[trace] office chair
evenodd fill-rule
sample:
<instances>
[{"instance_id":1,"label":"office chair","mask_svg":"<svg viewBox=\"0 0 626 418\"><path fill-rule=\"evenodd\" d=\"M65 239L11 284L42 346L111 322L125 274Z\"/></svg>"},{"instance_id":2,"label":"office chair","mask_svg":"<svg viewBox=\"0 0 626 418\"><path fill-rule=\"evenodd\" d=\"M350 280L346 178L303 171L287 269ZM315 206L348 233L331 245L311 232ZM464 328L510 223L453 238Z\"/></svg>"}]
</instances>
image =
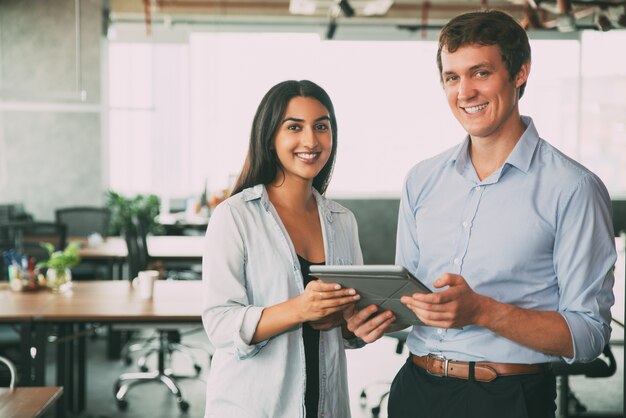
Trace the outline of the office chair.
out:
<instances>
[{"instance_id":1,"label":"office chair","mask_svg":"<svg viewBox=\"0 0 626 418\"><path fill-rule=\"evenodd\" d=\"M393 338L397 340L395 352L398 354L402 354L405 346L406 340L411 331L411 327L405 329L385 334L385 336ZM373 418L379 417L383 403L389 395L389 389L386 389L374 405L370 410ZM367 406L368 390L370 392L371 386L362 388L360 395L360 405L363 409ZM384 385L390 386L391 382L384 382ZM378 386L378 383L373 384Z\"/></svg>"},{"instance_id":2,"label":"office chair","mask_svg":"<svg viewBox=\"0 0 626 418\"><path fill-rule=\"evenodd\" d=\"M189 404L183 396L176 380L179 376L174 376L172 370L165 368L166 356L170 358L175 350L188 354L192 354L190 350L179 343L179 331L170 329L157 329L157 345L152 344L153 339L138 345L131 345L124 348L124 358L128 361L132 352L142 349L148 350L148 353L157 353L157 370L147 371L145 358L139 363L142 371L121 374L114 385L114 391L118 408L122 410L127 409L128 403L125 397L131 386L140 383L154 381L159 381L165 384L175 397L181 411L187 411ZM128 259L129 271L131 279L137 276L138 272L150 268L150 260L147 249L147 240L138 220L134 218L133 223L125 228L124 234L128 249ZM201 369L192 357L196 376L181 376L184 377L197 377ZM178 334L178 339L171 337Z\"/></svg>"},{"instance_id":3,"label":"office chair","mask_svg":"<svg viewBox=\"0 0 626 418\"><path fill-rule=\"evenodd\" d=\"M617 369L617 362L608 343L603 350L603 357L599 357L588 363L578 363L568 364L562 361L553 363L552 366L554 373L560 379L559 392L559 418L572 418L584 414L587 410L586 406L582 403L570 389L568 378L573 375L583 375L590 378L600 378L613 376ZM599 418L600 415L593 415Z\"/></svg>"},{"instance_id":4,"label":"office chair","mask_svg":"<svg viewBox=\"0 0 626 418\"><path fill-rule=\"evenodd\" d=\"M8 358L1 356L0 357L0 363L4 364L8 367L10 375L9 383L8 387L11 388L11 389L15 387L17 374L16 369L14 365Z\"/></svg>"},{"instance_id":5,"label":"office chair","mask_svg":"<svg viewBox=\"0 0 626 418\"><path fill-rule=\"evenodd\" d=\"M11 247L18 255L26 255L30 257L34 257L37 262L46 260L49 256L47 250L41 246L41 243L50 243L57 249L61 249L65 248L66 242L66 227L61 224L50 222L14 222L0 225L0 235L3 246L11 245Z\"/></svg>"},{"instance_id":6,"label":"office chair","mask_svg":"<svg viewBox=\"0 0 626 418\"><path fill-rule=\"evenodd\" d=\"M65 225L67 229L66 233L68 237L77 238L86 238L92 234L96 233L103 237L108 235L111 213L109 209L105 207L94 207L79 206L75 207L70 207L60 208L55 211L55 222ZM107 275L100 268L106 268L106 262L94 261L83 261L72 269L73 277L77 279L92 279L98 277L103 277Z\"/></svg>"},{"instance_id":7,"label":"office chair","mask_svg":"<svg viewBox=\"0 0 626 418\"><path fill-rule=\"evenodd\" d=\"M155 263L149 254L147 239L147 228L144 222L140 219L136 219L134 226L137 233L137 242L127 242L127 245L134 247L138 251L138 256L133 263L138 271L148 269L156 269L168 280L201 280L201 275L195 271L183 270L169 270L165 265ZM122 351L122 357L129 366L132 361L131 354L140 351L144 352L142 356L137 360L137 365L141 371L147 371L148 369L146 365L148 357L159 350L159 344L154 341L157 338L152 337L144 342L125 346ZM190 360L197 376L201 371L201 367L196 361L192 349L207 351L204 347L194 346L187 344L181 344L181 333L177 330L172 330L167 333L168 339L168 347L170 351L177 351L186 355ZM204 329L201 326L188 332L193 332Z\"/></svg>"}]
</instances>

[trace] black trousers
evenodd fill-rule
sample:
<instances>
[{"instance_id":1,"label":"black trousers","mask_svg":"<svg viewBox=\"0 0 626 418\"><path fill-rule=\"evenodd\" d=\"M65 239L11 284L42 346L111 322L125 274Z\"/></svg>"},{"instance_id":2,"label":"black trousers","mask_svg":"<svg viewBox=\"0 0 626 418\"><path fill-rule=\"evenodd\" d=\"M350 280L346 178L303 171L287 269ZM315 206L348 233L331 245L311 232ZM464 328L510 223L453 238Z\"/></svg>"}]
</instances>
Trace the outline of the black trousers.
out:
<instances>
[{"instance_id":1,"label":"black trousers","mask_svg":"<svg viewBox=\"0 0 626 418\"><path fill-rule=\"evenodd\" d=\"M414 364L409 358L396 376L392 384L388 402L388 418L554 418L556 409L556 379L551 371L532 375L523 375L500 377L491 382L482 382L446 377L433 376Z\"/></svg>"}]
</instances>

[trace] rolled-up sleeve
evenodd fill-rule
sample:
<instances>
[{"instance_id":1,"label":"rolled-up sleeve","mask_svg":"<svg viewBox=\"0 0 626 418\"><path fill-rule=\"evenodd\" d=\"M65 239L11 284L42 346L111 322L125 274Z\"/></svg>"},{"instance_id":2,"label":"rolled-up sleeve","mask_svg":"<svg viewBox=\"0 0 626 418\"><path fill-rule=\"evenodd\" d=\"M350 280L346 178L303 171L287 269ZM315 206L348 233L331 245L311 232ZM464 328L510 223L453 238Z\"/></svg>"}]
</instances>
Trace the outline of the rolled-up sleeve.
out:
<instances>
[{"instance_id":1,"label":"rolled-up sleeve","mask_svg":"<svg viewBox=\"0 0 626 418\"><path fill-rule=\"evenodd\" d=\"M559 309L570 329L574 348L574 358L563 358L568 363L576 361L588 362L597 357L609 341L611 330L611 314L610 309L614 302L613 286L614 282L614 265L616 261L615 243L612 225L610 198L602 183L593 175L589 174L580 181L569 195L564 196L559 216L555 246L554 261L560 289Z\"/></svg>"},{"instance_id":2,"label":"rolled-up sleeve","mask_svg":"<svg viewBox=\"0 0 626 418\"><path fill-rule=\"evenodd\" d=\"M264 308L250 305L246 287L245 267L246 253L245 242L240 221L228 203L224 202L217 207L212 215L207 229L203 259L203 296L204 306L202 316L203 324L209 339L216 348L232 350L238 358L243 359L254 356L268 341L250 345L251 341Z\"/></svg>"}]
</instances>

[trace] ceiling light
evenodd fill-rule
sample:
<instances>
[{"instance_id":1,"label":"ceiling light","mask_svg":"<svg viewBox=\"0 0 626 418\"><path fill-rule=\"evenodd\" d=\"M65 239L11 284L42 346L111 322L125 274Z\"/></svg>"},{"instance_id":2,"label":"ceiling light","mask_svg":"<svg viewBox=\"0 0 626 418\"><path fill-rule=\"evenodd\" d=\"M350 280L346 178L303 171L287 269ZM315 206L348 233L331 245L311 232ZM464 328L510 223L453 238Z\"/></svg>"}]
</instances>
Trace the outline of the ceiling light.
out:
<instances>
[{"instance_id":1,"label":"ceiling light","mask_svg":"<svg viewBox=\"0 0 626 418\"><path fill-rule=\"evenodd\" d=\"M326 39L328 40L332 40L336 31L337 27L337 23L335 18L331 18L328 25L326 33Z\"/></svg>"},{"instance_id":2,"label":"ceiling light","mask_svg":"<svg viewBox=\"0 0 626 418\"><path fill-rule=\"evenodd\" d=\"M614 27L612 23L608 17L604 12L601 12L597 14L595 19L595 23L599 30L605 32L615 28Z\"/></svg>"},{"instance_id":3,"label":"ceiling light","mask_svg":"<svg viewBox=\"0 0 626 418\"><path fill-rule=\"evenodd\" d=\"M345 17L350 17L354 16L355 12L353 7L349 4L348 0L340 0L338 4L342 12Z\"/></svg>"},{"instance_id":4,"label":"ceiling light","mask_svg":"<svg viewBox=\"0 0 626 418\"><path fill-rule=\"evenodd\" d=\"M315 0L290 0L289 8L290 14L303 15L311 15L315 14L317 8Z\"/></svg>"},{"instance_id":5,"label":"ceiling light","mask_svg":"<svg viewBox=\"0 0 626 418\"><path fill-rule=\"evenodd\" d=\"M370 1L366 3L363 10L363 14L366 16L383 16L387 14L394 2L393 0L378 0L374 1Z\"/></svg>"}]
</instances>

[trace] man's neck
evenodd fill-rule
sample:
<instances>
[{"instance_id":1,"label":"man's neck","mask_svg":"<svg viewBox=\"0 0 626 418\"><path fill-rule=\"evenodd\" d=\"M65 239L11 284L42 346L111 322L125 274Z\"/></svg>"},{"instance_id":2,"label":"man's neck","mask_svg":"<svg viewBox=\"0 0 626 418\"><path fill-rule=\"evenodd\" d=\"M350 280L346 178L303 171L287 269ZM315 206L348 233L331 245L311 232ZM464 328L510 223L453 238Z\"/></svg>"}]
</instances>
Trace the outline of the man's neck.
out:
<instances>
[{"instance_id":1,"label":"man's neck","mask_svg":"<svg viewBox=\"0 0 626 418\"><path fill-rule=\"evenodd\" d=\"M492 135L488 137L470 137L470 144L469 148L470 158L478 176L481 181L488 177L502 166L518 143L526 128L520 119L516 127L504 131L497 135Z\"/></svg>"}]
</instances>

